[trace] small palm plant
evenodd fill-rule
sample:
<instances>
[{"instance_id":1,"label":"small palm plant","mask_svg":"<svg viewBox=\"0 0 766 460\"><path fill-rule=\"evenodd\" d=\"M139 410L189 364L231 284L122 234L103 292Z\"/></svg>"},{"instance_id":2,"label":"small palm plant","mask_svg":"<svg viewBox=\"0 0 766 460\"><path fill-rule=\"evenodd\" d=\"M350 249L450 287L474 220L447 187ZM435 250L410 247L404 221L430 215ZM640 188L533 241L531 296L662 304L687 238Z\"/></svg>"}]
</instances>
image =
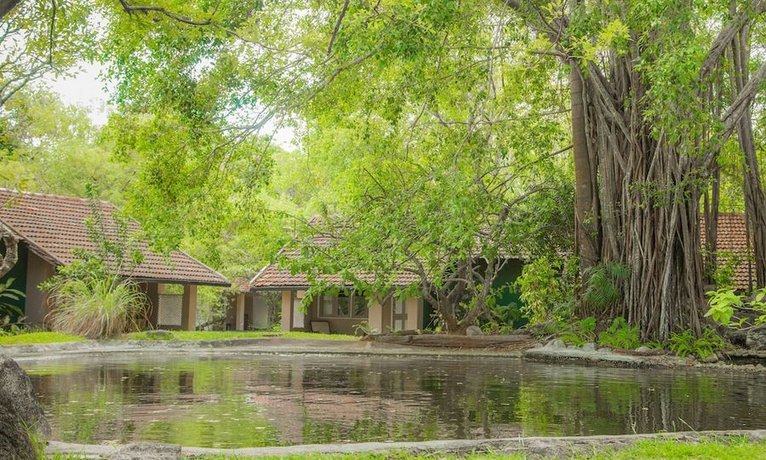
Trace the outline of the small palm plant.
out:
<instances>
[{"instance_id":1,"label":"small palm plant","mask_svg":"<svg viewBox=\"0 0 766 460\"><path fill-rule=\"evenodd\" d=\"M4 282L0 282L0 333L18 327L17 324L21 321L21 317L23 313L20 308L10 302L16 302L20 300L24 297L24 293L11 287L16 279L10 278Z\"/></svg>"}]
</instances>

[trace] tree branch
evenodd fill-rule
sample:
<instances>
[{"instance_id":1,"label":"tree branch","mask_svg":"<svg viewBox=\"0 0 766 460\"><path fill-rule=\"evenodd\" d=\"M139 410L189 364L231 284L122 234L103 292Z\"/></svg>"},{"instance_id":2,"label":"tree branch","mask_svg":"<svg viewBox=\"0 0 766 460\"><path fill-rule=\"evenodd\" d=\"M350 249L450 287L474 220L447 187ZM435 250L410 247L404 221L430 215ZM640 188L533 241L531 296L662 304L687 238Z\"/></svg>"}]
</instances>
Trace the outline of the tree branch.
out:
<instances>
[{"instance_id":1,"label":"tree branch","mask_svg":"<svg viewBox=\"0 0 766 460\"><path fill-rule=\"evenodd\" d=\"M162 7L145 5L130 5L127 0L119 0L124 10L125 11L130 14L137 12L147 14L151 12L157 13L165 16L171 19L190 25L199 26L203 26L212 24L212 17L205 20L196 20L170 11Z\"/></svg>"},{"instance_id":2,"label":"tree branch","mask_svg":"<svg viewBox=\"0 0 766 460\"><path fill-rule=\"evenodd\" d=\"M0 0L0 20L4 19L6 15L12 11L18 4L22 2L22 0Z\"/></svg>"},{"instance_id":3,"label":"tree branch","mask_svg":"<svg viewBox=\"0 0 766 460\"><path fill-rule=\"evenodd\" d=\"M327 50L326 55L329 57L332 53L332 49L337 37L337 35L341 27L344 18L349 6L350 0L345 0L344 4L338 17L334 28L332 34Z\"/></svg>"},{"instance_id":4,"label":"tree branch","mask_svg":"<svg viewBox=\"0 0 766 460\"><path fill-rule=\"evenodd\" d=\"M703 79L713 70L724 53L736 35L742 28L749 21L755 16L762 14L766 11L766 0L762 0L754 2L751 9L745 9L741 11L721 30L711 46L708 55L701 68L701 76Z\"/></svg>"}]
</instances>

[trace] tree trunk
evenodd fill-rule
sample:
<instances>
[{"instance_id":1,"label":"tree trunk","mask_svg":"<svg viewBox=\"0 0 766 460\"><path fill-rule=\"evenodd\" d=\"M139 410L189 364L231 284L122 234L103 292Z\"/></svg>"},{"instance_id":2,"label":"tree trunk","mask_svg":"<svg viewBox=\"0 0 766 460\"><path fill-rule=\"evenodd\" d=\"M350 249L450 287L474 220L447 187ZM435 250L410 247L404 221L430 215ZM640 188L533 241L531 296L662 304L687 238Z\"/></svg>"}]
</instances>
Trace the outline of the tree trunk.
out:
<instances>
[{"instance_id":1,"label":"tree trunk","mask_svg":"<svg viewBox=\"0 0 766 460\"><path fill-rule=\"evenodd\" d=\"M713 276L717 268L717 242L718 224L720 201L720 168L716 161L713 162L711 176L711 192L705 194L704 207L705 237L705 252L706 260L705 264L706 276L706 280L711 286L714 282Z\"/></svg>"},{"instance_id":2,"label":"tree trunk","mask_svg":"<svg viewBox=\"0 0 766 460\"><path fill-rule=\"evenodd\" d=\"M766 287L766 199L762 187L754 137L752 119L752 111L748 106L737 125L737 131L740 145L743 153L745 210L746 220L752 237L753 253L755 265L756 288ZM732 43L734 70L733 80L736 94L740 93L749 77L748 67L750 62L749 31L749 27L744 27Z\"/></svg>"},{"instance_id":3,"label":"tree trunk","mask_svg":"<svg viewBox=\"0 0 766 460\"><path fill-rule=\"evenodd\" d=\"M12 11L22 0L0 0L0 20L4 19L6 15Z\"/></svg>"},{"instance_id":4,"label":"tree trunk","mask_svg":"<svg viewBox=\"0 0 766 460\"><path fill-rule=\"evenodd\" d=\"M600 243L598 228L598 209L595 190L597 189L593 172L595 168L592 163L586 130L585 108L582 77L576 62L572 62L570 66L569 80L571 95L571 108L573 151L575 171L575 186L576 190L575 209L575 228L576 250L580 258L581 270L586 270L596 265L600 259L599 250Z\"/></svg>"},{"instance_id":5,"label":"tree trunk","mask_svg":"<svg viewBox=\"0 0 766 460\"><path fill-rule=\"evenodd\" d=\"M608 320L620 315L639 327L643 340L666 340L673 331L689 329L700 333L703 296L704 271L700 253L699 208L700 191L694 179L698 164L678 151L678 145L667 140L663 133L656 135L651 119L645 115L643 100L648 88L633 67L639 53L635 48L633 57L612 56L608 75L593 65L589 64L587 76L583 79L584 121L587 144L593 148L597 157L598 221L601 243L598 262L604 264L617 264L629 267L631 275L627 280L617 280L624 301L607 311L589 312ZM577 114L573 111L573 126Z\"/></svg>"}]
</instances>

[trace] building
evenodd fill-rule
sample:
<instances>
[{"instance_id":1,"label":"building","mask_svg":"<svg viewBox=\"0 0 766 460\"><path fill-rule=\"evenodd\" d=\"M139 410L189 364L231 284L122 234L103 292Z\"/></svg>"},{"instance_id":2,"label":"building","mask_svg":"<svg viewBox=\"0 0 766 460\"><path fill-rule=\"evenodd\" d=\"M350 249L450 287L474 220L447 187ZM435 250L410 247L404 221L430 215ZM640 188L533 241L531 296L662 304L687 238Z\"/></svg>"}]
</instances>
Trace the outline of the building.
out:
<instances>
[{"instance_id":1,"label":"building","mask_svg":"<svg viewBox=\"0 0 766 460\"><path fill-rule=\"evenodd\" d=\"M368 298L353 289L352 285L346 282L338 275L324 275L321 281L340 288L337 293L324 293L312 299L307 309L301 308L306 292L312 284L304 273L294 274L276 264L270 264L265 267L251 280L249 288L255 296L270 291L278 291L281 295L281 327L284 332L293 330L355 334L355 326L366 320L370 329L380 333L393 331L422 329L424 324L424 303L421 297L398 298L391 293L384 293ZM404 288L419 284L419 278L414 274L404 271L397 273L392 288ZM360 280L372 281L373 275L361 273L356 275ZM297 252L284 249L280 254L285 257L296 256ZM316 238L314 243L318 245L330 244L325 239Z\"/></svg>"},{"instance_id":2,"label":"building","mask_svg":"<svg viewBox=\"0 0 766 460\"><path fill-rule=\"evenodd\" d=\"M0 221L12 231L19 241L19 260L4 280L14 278L12 287L26 293L19 305L29 325L44 326L47 315L54 306L38 285L54 274L57 267L69 264L76 260L76 250L95 250L98 246L91 238L87 221L97 215L102 217L102 229L105 237L114 240L118 232L114 217L118 210L108 202L38 193L24 193L0 188ZM148 297L147 327L192 330L196 328L197 304L197 286L229 287L230 283L225 277L183 252L176 250L164 255L153 251L147 241L140 238L139 223L127 219L127 232L134 241L134 246L143 256L143 262L128 273L121 273L137 282Z\"/></svg>"},{"instance_id":3,"label":"building","mask_svg":"<svg viewBox=\"0 0 766 460\"><path fill-rule=\"evenodd\" d=\"M719 269L726 268L731 271L731 281L732 287L740 291L750 291L756 286L755 271L751 241L748 230L745 215L741 213L721 213L718 217L716 240L717 265ZM703 219L701 227L702 237L704 240L705 229Z\"/></svg>"}]
</instances>

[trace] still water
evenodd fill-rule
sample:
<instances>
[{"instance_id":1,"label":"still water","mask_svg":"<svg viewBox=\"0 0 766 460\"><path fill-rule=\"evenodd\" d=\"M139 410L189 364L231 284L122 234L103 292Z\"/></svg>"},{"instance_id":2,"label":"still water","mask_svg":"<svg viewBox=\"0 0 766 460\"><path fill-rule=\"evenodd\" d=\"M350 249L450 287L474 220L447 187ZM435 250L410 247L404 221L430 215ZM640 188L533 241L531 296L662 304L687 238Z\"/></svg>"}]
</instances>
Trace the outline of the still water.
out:
<instances>
[{"instance_id":1,"label":"still water","mask_svg":"<svg viewBox=\"0 0 766 460\"><path fill-rule=\"evenodd\" d=\"M55 440L83 443L153 441L204 447L240 447L317 443L561 435L617 434L665 431L766 428L766 380L765 376L688 371L611 369L530 363L515 359L479 358L414 358L289 355L220 355L198 358L173 355L142 354L126 356L109 355L23 363L51 421Z\"/></svg>"}]
</instances>

